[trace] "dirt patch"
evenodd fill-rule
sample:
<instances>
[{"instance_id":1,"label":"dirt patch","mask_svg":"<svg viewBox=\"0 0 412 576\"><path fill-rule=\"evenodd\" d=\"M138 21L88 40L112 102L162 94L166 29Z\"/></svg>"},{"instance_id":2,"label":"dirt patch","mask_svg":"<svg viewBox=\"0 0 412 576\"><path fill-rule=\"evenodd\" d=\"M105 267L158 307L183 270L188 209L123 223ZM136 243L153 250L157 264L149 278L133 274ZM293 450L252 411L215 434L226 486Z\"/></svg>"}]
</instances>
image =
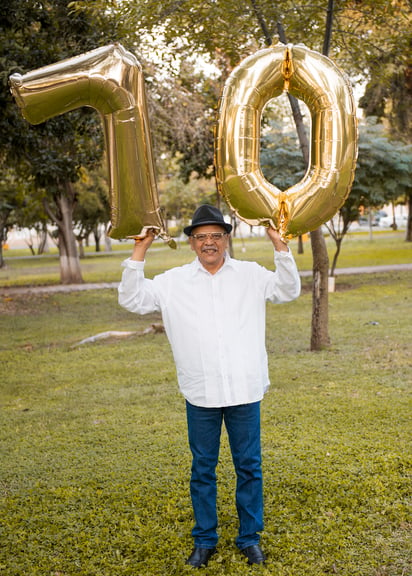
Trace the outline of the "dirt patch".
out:
<instances>
[{"instance_id":1,"label":"dirt patch","mask_svg":"<svg viewBox=\"0 0 412 576\"><path fill-rule=\"evenodd\" d=\"M44 293L40 294L30 293L31 294L26 294L4 295L0 296L0 314L6 316L20 316L31 315L38 313L40 314L45 304L47 304L50 299L51 294Z\"/></svg>"}]
</instances>

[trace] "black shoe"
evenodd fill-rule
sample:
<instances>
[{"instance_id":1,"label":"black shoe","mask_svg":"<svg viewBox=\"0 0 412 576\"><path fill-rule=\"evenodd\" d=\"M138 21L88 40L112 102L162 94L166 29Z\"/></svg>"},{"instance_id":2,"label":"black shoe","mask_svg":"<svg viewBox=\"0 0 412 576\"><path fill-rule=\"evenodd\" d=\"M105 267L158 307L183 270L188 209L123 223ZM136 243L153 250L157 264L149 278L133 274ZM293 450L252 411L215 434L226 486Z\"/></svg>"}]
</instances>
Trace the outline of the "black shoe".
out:
<instances>
[{"instance_id":1,"label":"black shoe","mask_svg":"<svg viewBox=\"0 0 412 576\"><path fill-rule=\"evenodd\" d=\"M263 564L266 560L266 556L258 544L252 545L241 550L242 553L246 556L248 560L248 564Z\"/></svg>"},{"instance_id":2,"label":"black shoe","mask_svg":"<svg viewBox=\"0 0 412 576\"><path fill-rule=\"evenodd\" d=\"M195 547L186 562L186 564L199 568L203 566L207 566L209 560L212 555L216 552L216 548L205 548Z\"/></svg>"}]
</instances>

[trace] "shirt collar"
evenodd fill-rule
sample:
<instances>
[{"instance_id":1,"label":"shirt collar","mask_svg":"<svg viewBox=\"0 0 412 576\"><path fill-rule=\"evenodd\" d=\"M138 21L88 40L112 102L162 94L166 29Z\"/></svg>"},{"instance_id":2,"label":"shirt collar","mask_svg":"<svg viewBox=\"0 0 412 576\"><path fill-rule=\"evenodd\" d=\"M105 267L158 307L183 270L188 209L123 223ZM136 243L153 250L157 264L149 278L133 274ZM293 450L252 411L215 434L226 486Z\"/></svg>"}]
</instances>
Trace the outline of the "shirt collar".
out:
<instances>
[{"instance_id":1,"label":"shirt collar","mask_svg":"<svg viewBox=\"0 0 412 576\"><path fill-rule=\"evenodd\" d=\"M229 253L226 250L225 255L225 259L223 265L219 270L217 273L219 273L225 269L230 268L236 268L236 260L230 257ZM204 268L200 262L198 257L196 257L196 258L192 263L192 271L193 275L194 275L200 272L204 272L208 273L208 271Z\"/></svg>"}]
</instances>

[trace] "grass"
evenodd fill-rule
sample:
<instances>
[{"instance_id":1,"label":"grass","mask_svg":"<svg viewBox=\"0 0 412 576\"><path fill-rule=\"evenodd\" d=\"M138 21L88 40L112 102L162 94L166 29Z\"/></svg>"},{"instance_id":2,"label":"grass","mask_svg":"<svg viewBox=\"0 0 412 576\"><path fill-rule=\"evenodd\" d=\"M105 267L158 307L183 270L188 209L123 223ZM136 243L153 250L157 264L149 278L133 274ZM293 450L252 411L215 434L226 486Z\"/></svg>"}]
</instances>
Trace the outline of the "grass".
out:
<instances>
[{"instance_id":1,"label":"grass","mask_svg":"<svg viewBox=\"0 0 412 576\"><path fill-rule=\"evenodd\" d=\"M190 468L183 400L177 389L174 366L165 334L138 335L153 322L161 322L158 316L137 317L119 308L115 289L57 294L8 295L0 300L0 404L0 574L7 576L167 576L194 573L184 562L191 549L192 516L188 483ZM411 519L410 515L411 447L410 273L396 272L338 277L338 292L330 295L331 350L310 353L311 296L307 286L299 300L283 306L268 306L267 339L272 387L262 403L266 525L261 541L269 556L267 567L249 567L234 546L237 524L234 500L234 476L225 434L218 468L220 536L219 551L203 574L224 575L262 574L281 576L405 576L412 573ZM77 345L83 338L108 330L133 330L139 333L124 340L107 339L88 345ZM150 255L149 269L152 274L167 262L192 255L159 250ZM394 236L374 243L380 255L397 252ZM352 256L370 249L362 238L353 241ZM110 267L116 263L118 280L121 254L109 256ZM258 242L247 245L246 257L253 255ZM263 250L258 251L263 261L267 258Z\"/></svg>"},{"instance_id":2,"label":"grass","mask_svg":"<svg viewBox=\"0 0 412 576\"><path fill-rule=\"evenodd\" d=\"M338 261L338 267L411 263L412 259L412 244L405 242L405 231L376 231L370 241L368 233L354 233L345 238L341 254ZM29 256L29 250L10 250L5 252L6 267L0 270L0 287L14 286L58 284L60 280L58 255L55 251L49 255L38 257ZM81 263L84 282L115 282L119 280L119 268L121 261L131 253L132 245L129 241L114 245L111 253L96 253L89 250ZM155 274L167 267L171 267L191 260L193 255L186 242L181 242L176 252L163 245L161 241L152 249L148 273ZM264 238L244 239L234 239L235 257L243 259L252 259L270 267L273 261L271 246ZM312 255L309 241L304 242L304 254L297 254L297 240L292 240L290 244L295 255L300 270L312 270ZM327 245L331 261L335 248L334 241L328 238Z\"/></svg>"}]
</instances>

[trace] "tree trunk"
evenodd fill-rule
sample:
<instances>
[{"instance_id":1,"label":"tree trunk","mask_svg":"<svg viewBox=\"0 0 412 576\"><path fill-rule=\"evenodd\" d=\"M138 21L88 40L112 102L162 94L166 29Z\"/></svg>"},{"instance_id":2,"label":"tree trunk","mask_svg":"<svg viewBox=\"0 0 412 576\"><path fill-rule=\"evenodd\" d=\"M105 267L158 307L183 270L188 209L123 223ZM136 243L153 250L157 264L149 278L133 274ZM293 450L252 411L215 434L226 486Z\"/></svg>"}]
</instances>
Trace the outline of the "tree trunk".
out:
<instances>
[{"instance_id":1,"label":"tree trunk","mask_svg":"<svg viewBox=\"0 0 412 576\"><path fill-rule=\"evenodd\" d=\"M95 252L99 252L101 251L100 246L100 236L98 226L97 224L94 228L93 233L95 245Z\"/></svg>"},{"instance_id":2,"label":"tree trunk","mask_svg":"<svg viewBox=\"0 0 412 576\"><path fill-rule=\"evenodd\" d=\"M49 251L48 244L48 236L47 225L44 225L42 230L39 235L40 239L38 249L38 254L41 255L48 252Z\"/></svg>"},{"instance_id":3,"label":"tree trunk","mask_svg":"<svg viewBox=\"0 0 412 576\"><path fill-rule=\"evenodd\" d=\"M74 234L72 221L73 209L73 203L67 195L61 194L56 201L58 206L61 218L56 223L58 227L58 244L60 259L60 279L62 284L83 283L77 247L76 239Z\"/></svg>"},{"instance_id":4,"label":"tree trunk","mask_svg":"<svg viewBox=\"0 0 412 576\"><path fill-rule=\"evenodd\" d=\"M84 259L85 255L85 251L83 241L83 239L78 239L77 243L78 247L79 258L82 259Z\"/></svg>"},{"instance_id":5,"label":"tree trunk","mask_svg":"<svg viewBox=\"0 0 412 576\"><path fill-rule=\"evenodd\" d=\"M29 240L26 240L26 243L32 255L34 256L35 254L34 244L32 239L31 236Z\"/></svg>"},{"instance_id":6,"label":"tree trunk","mask_svg":"<svg viewBox=\"0 0 412 576\"><path fill-rule=\"evenodd\" d=\"M3 251L3 245L4 241L3 238L3 234L1 234L0 237L0 269L5 267L5 263Z\"/></svg>"},{"instance_id":7,"label":"tree trunk","mask_svg":"<svg viewBox=\"0 0 412 576\"><path fill-rule=\"evenodd\" d=\"M396 217L395 204L393 200L391 204L392 206L392 222L391 227L395 232L398 228L396 221Z\"/></svg>"},{"instance_id":8,"label":"tree trunk","mask_svg":"<svg viewBox=\"0 0 412 576\"><path fill-rule=\"evenodd\" d=\"M1 268L5 267L5 263L3 250L3 246L5 243L7 239L7 234L8 230L6 224L10 214L10 211L6 211L1 213L0 214L0 268Z\"/></svg>"},{"instance_id":9,"label":"tree trunk","mask_svg":"<svg viewBox=\"0 0 412 576\"><path fill-rule=\"evenodd\" d=\"M112 245L111 238L106 234L105 233L104 240L105 248L105 252L111 252L112 250Z\"/></svg>"},{"instance_id":10,"label":"tree trunk","mask_svg":"<svg viewBox=\"0 0 412 576\"><path fill-rule=\"evenodd\" d=\"M336 250L333 258L331 267L330 272L330 276L334 276L338 258L340 253L342 243L343 239L343 236L339 237L336 237L335 240L336 246Z\"/></svg>"},{"instance_id":11,"label":"tree trunk","mask_svg":"<svg viewBox=\"0 0 412 576\"><path fill-rule=\"evenodd\" d=\"M303 254L304 252L303 239L302 235L299 235L298 240L298 254Z\"/></svg>"},{"instance_id":12,"label":"tree trunk","mask_svg":"<svg viewBox=\"0 0 412 576\"><path fill-rule=\"evenodd\" d=\"M311 351L318 351L330 346L330 341L328 327L328 275L329 261L326 247L326 243L320 228L310 233L313 258L313 274L312 297L312 320L311 343Z\"/></svg>"},{"instance_id":13,"label":"tree trunk","mask_svg":"<svg viewBox=\"0 0 412 576\"><path fill-rule=\"evenodd\" d=\"M408 206L408 218L406 232L406 236L405 240L408 242L412 242L412 194L409 194L407 198Z\"/></svg>"}]
</instances>

